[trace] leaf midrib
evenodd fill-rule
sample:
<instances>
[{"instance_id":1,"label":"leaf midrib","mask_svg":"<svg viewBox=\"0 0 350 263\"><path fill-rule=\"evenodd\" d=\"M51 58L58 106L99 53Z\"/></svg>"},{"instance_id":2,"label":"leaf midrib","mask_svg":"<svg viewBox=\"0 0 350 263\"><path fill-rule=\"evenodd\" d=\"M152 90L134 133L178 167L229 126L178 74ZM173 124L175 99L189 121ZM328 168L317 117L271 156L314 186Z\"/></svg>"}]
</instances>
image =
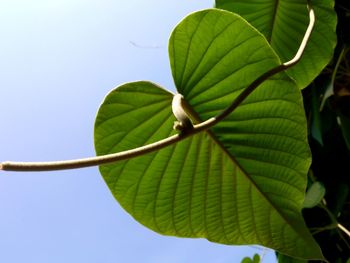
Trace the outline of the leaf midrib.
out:
<instances>
[{"instance_id":1,"label":"leaf midrib","mask_svg":"<svg viewBox=\"0 0 350 263\"><path fill-rule=\"evenodd\" d=\"M272 208L276 210L281 217L297 234L299 236L304 237L299 232L294 226L286 217L281 211L268 197L265 193L261 191L261 190L250 175L249 174L239 163L234 157L215 135L212 130L209 129L205 131L208 135L223 151L228 157L242 172L246 177L252 184L253 186L261 195L271 206ZM193 119L198 123L203 122L198 114L188 102L187 104L187 108L185 109L189 111L188 113L192 119Z\"/></svg>"},{"instance_id":2,"label":"leaf midrib","mask_svg":"<svg viewBox=\"0 0 350 263\"><path fill-rule=\"evenodd\" d=\"M304 237L299 232L294 226L295 225L291 223L281 211L268 197L258 186L253 179L249 174L239 163L224 146L217 138L214 133L210 130L206 130L208 131L205 131L209 136L223 151L228 157L242 172L251 183L253 186L268 203L275 210L276 210L283 220L296 232L298 237Z\"/></svg>"}]
</instances>

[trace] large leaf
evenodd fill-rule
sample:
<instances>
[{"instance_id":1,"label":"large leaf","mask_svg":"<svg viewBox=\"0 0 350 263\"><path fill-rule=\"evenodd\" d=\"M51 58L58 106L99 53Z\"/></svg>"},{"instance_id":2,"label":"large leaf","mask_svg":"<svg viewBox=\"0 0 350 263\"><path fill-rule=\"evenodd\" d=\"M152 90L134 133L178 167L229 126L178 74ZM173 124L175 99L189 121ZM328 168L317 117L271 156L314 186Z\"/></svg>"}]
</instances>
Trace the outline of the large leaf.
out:
<instances>
[{"instance_id":1,"label":"large leaf","mask_svg":"<svg viewBox=\"0 0 350 263\"><path fill-rule=\"evenodd\" d=\"M216 0L216 7L228 10L239 14L264 34L271 45L283 61L290 60L297 51L308 24L308 14L306 6L307 0ZM333 8L334 4L334 0L311 0L312 4L315 10L316 18L316 24L310 40L300 63L287 71L287 75L295 79L300 89L306 87L320 72L327 64L333 56L333 52L336 42L336 14Z\"/></svg>"},{"instance_id":2,"label":"large leaf","mask_svg":"<svg viewBox=\"0 0 350 263\"><path fill-rule=\"evenodd\" d=\"M306 176L310 163L310 155L306 138L306 124L299 90L285 74L280 74L266 82L256 91L229 117L209 131L200 133L156 152L113 164L100 166L100 170L107 184L118 201L136 220L159 233L184 237L204 237L211 241L227 244L260 244L300 258L322 258L319 248L307 230L300 212L306 186ZM277 65L279 61L263 36L240 17L229 12L212 9L194 13L182 21L172 33L169 46L171 64L176 85L201 120L211 117L226 107L234 97L260 74ZM131 149L165 138L174 133L173 128L174 118L171 111L172 94L149 82L136 82L126 84L112 91L106 98L98 112L95 125L95 146L98 155Z\"/></svg>"}]
</instances>

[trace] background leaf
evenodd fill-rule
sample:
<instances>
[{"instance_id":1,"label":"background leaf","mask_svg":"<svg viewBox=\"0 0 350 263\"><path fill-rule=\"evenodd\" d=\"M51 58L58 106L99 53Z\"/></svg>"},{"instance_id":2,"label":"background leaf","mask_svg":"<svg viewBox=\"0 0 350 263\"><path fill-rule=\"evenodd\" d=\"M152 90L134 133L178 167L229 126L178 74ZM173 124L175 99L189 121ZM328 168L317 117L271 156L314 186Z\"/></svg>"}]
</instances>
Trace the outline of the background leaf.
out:
<instances>
[{"instance_id":1,"label":"background leaf","mask_svg":"<svg viewBox=\"0 0 350 263\"><path fill-rule=\"evenodd\" d=\"M216 7L231 11L239 14L243 17L261 32L262 32L283 62L290 60L297 51L307 27L308 23L308 14L306 6L306 0L227 0L216 0ZM287 70L287 74L295 80L300 89L306 87L320 72L328 63L332 57L334 48L336 43L336 14L334 10L334 0L311 0L312 4L315 10L316 18L316 22L315 27L302 59L297 65Z\"/></svg>"},{"instance_id":2,"label":"background leaf","mask_svg":"<svg viewBox=\"0 0 350 263\"><path fill-rule=\"evenodd\" d=\"M261 259L259 255L257 254L256 253L253 257L253 263L260 263L261 261Z\"/></svg>"},{"instance_id":3,"label":"background leaf","mask_svg":"<svg viewBox=\"0 0 350 263\"><path fill-rule=\"evenodd\" d=\"M246 257L242 259L241 263L253 263L253 261L250 257Z\"/></svg>"},{"instance_id":4,"label":"background leaf","mask_svg":"<svg viewBox=\"0 0 350 263\"><path fill-rule=\"evenodd\" d=\"M260 256L258 254L254 254L253 258L247 257L243 258L241 262L242 263L260 263L261 261Z\"/></svg>"},{"instance_id":5,"label":"background leaf","mask_svg":"<svg viewBox=\"0 0 350 263\"><path fill-rule=\"evenodd\" d=\"M303 208L311 208L319 204L324 197L326 192L324 185L320 182L317 181L313 183L312 184L309 188L306 193L305 198L303 205Z\"/></svg>"},{"instance_id":6,"label":"background leaf","mask_svg":"<svg viewBox=\"0 0 350 263\"><path fill-rule=\"evenodd\" d=\"M266 82L256 91L229 117L209 131L198 134L159 151L118 163L100 166L100 170L107 184L118 201L136 220L159 233L184 237L204 237L211 241L226 244L260 244L294 256L305 258L322 258L319 248L306 228L300 212L306 185L306 176L310 163L310 154L306 138L306 123L299 90L285 74L280 74ZM197 118L208 119L226 107L238 93L260 74L277 65L280 61L268 44L265 38L240 17L229 12L211 9L194 13L183 20L174 30L169 42L170 59L175 82L178 89L198 114ZM98 113L95 125L95 147L98 155L130 149L165 138L174 133L172 128L174 120L171 110L172 94L149 82L127 83L113 91L106 97Z\"/></svg>"}]
</instances>

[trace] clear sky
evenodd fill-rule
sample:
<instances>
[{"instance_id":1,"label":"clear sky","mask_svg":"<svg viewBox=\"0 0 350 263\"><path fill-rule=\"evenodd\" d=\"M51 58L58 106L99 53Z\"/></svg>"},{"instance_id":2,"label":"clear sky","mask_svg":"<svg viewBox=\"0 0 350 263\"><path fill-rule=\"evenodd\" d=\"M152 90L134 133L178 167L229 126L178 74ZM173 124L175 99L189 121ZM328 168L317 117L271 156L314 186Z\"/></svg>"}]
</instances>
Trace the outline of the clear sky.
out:
<instances>
[{"instance_id":1,"label":"clear sky","mask_svg":"<svg viewBox=\"0 0 350 263\"><path fill-rule=\"evenodd\" d=\"M69 159L94 155L93 140L93 128L96 112L105 95L114 87L126 82L138 80L151 80L170 90L174 89L167 53L167 43L171 30L188 13L213 6L213 0L130 0L126 1L106 0L0 0L0 160L33 161ZM38 173L0 173L0 263L96 263L100 262L145 263L239 263L244 256L250 256L255 253L266 254L263 263L275 262L273 251L250 246L228 246L211 243L203 239L185 239L161 236L142 226L124 211L114 199L102 179L97 168L87 168L78 170Z\"/></svg>"}]
</instances>

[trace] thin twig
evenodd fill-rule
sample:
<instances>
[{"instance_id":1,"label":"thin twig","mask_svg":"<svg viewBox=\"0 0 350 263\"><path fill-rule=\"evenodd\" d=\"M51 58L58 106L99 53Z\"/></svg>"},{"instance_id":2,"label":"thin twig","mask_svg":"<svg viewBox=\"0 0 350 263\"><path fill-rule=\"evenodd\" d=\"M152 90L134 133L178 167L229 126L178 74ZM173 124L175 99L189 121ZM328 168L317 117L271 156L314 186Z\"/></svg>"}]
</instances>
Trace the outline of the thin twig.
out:
<instances>
[{"instance_id":1,"label":"thin twig","mask_svg":"<svg viewBox=\"0 0 350 263\"><path fill-rule=\"evenodd\" d=\"M322 227L310 228L310 230L313 236L314 235L315 235L328 230L332 230L337 228L338 227L337 224L333 223L332 224Z\"/></svg>"},{"instance_id":2,"label":"thin twig","mask_svg":"<svg viewBox=\"0 0 350 263\"><path fill-rule=\"evenodd\" d=\"M135 157L158 150L180 141L188 137L211 128L230 114L263 82L272 76L291 67L300 61L313 29L314 28L315 18L314 10L311 6L310 1L308 1L309 19L309 24L300 46L295 56L291 60L280 65L268 71L260 76L241 92L237 98L222 112L216 116L193 126L193 128L187 132L174 135L151 144L125 151L101 156L65 161L43 162L16 162L8 161L0 163L0 170L13 171L46 171L70 169L82 168L110 163Z\"/></svg>"}]
</instances>

